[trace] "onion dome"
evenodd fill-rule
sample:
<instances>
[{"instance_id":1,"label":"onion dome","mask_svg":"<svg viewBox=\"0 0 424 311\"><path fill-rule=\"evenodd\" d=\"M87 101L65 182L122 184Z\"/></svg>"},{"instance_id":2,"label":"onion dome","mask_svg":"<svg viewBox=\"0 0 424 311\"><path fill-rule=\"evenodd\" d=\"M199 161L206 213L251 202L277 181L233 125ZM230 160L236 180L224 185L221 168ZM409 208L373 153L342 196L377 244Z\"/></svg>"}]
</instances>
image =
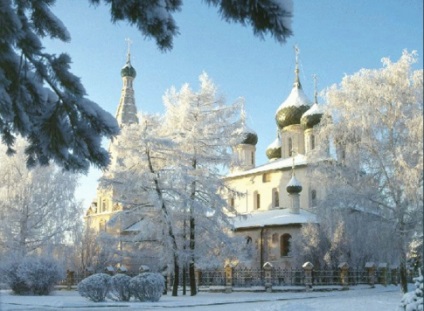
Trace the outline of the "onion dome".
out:
<instances>
[{"instance_id":1,"label":"onion dome","mask_svg":"<svg viewBox=\"0 0 424 311\"><path fill-rule=\"evenodd\" d=\"M320 106L315 102L309 110L308 110L302 115L301 120L301 124L304 128L309 129L307 128L312 128L320 122L323 115L323 112Z\"/></svg>"},{"instance_id":2,"label":"onion dome","mask_svg":"<svg viewBox=\"0 0 424 311\"><path fill-rule=\"evenodd\" d=\"M269 160L281 158L281 143L278 137L274 140L274 142L269 145L266 150L266 156L267 156Z\"/></svg>"},{"instance_id":3,"label":"onion dome","mask_svg":"<svg viewBox=\"0 0 424 311\"><path fill-rule=\"evenodd\" d=\"M295 124L300 124L300 120L303 114L311 107L312 103L307 97L303 91L299 78L298 57L296 53L296 60L295 79L292 90L290 94L287 99L283 102L277 110L275 116L277 125L281 129L287 126ZM298 53L298 50L295 51Z\"/></svg>"},{"instance_id":4,"label":"onion dome","mask_svg":"<svg viewBox=\"0 0 424 311\"><path fill-rule=\"evenodd\" d=\"M242 105L241 114L241 119L242 127L238 129L232 134L240 137L239 144L247 144L255 146L256 145L258 141L258 137L255 131L246 126L246 114L244 110L244 105Z\"/></svg>"},{"instance_id":5,"label":"onion dome","mask_svg":"<svg viewBox=\"0 0 424 311\"><path fill-rule=\"evenodd\" d=\"M128 59L125 65L121 70L121 77L130 77L135 78L136 76L136 70L132 66L129 60L130 59Z\"/></svg>"},{"instance_id":6,"label":"onion dome","mask_svg":"<svg viewBox=\"0 0 424 311\"><path fill-rule=\"evenodd\" d=\"M290 194L297 194L301 192L302 191L302 187L301 183L297 180L294 174L292 174L292 177L286 187L286 191Z\"/></svg>"},{"instance_id":7,"label":"onion dome","mask_svg":"<svg viewBox=\"0 0 424 311\"><path fill-rule=\"evenodd\" d=\"M314 99L314 103L311 108L304 113L301 118L301 125L305 128L307 129L312 128L320 122L323 115L323 111L319 105L318 104L317 96L316 83L316 76L314 76L315 84Z\"/></svg>"}]
</instances>

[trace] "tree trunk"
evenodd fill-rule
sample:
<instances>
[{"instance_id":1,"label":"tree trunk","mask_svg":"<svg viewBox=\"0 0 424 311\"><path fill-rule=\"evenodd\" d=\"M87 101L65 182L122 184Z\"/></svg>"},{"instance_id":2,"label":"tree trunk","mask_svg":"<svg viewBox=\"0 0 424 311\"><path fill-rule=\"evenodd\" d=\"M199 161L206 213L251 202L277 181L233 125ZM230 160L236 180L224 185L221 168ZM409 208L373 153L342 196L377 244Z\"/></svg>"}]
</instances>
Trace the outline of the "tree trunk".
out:
<instances>
[{"instance_id":1,"label":"tree trunk","mask_svg":"<svg viewBox=\"0 0 424 311\"><path fill-rule=\"evenodd\" d=\"M179 271L178 256L174 255L174 276L173 281L172 296L178 296L179 275Z\"/></svg>"},{"instance_id":2,"label":"tree trunk","mask_svg":"<svg viewBox=\"0 0 424 311\"><path fill-rule=\"evenodd\" d=\"M195 248L195 233L194 235L195 229L195 221L193 217L191 215L190 220L190 243L191 259L189 264L189 268L190 288L190 292L191 296L193 296L197 294L197 290L195 276L195 256L194 252Z\"/></svg>"},{"instance_id":3,"label":"tree trunk","mask_svg":"<svg viewBox=\"0 0 424 311\"><path fill-rule=\"evenodd\" d=\"M404 254L401 255L400 272L400 284L402 293L404 293L404 294L408 292L407 274L406 263L406 258Z\"/></svg>"}]
</instances>

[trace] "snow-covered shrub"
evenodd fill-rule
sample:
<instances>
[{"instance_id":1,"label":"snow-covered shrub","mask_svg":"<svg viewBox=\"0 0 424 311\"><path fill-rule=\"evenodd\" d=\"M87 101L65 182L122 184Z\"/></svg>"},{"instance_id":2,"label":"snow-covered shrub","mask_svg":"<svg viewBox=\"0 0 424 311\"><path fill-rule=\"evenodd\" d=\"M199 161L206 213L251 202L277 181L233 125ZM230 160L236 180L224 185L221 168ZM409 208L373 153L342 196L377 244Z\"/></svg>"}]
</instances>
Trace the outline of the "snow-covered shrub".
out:
<instances>
[{"instance_id":1,"label":"snow-covered shrub","mask_svg":"<svg viewBox=\"0 0 424 311\"><path fill-rule=\"evenodd\" d=\"M165 279L161 274L157 273L145 272L147 273L142 273L132 278L130 282L130 286L131 292L133 296L141 301L147 301L154 302L159 301L164 289L165 283Z\"/></svg>"},{"instance_id":2,"label":"snow-covered shrub","mask_svg":"<svg viewBox=\"0 0 424 311\"><path fill-rule=\"evenodd\" d=\"M114 300L121 301L129 301L131 297L130 284L131 277L127 275L123 274L117 274L112 277L111 276L110 287L110 298Z\"/></svg>"},{"instance_id":3,"label":"snow-covered shrub","mask_svg":"<svg viewBox=\"0 0 424 311\"><path fill-rule=\"evenodd\" d=\"M26 257L21 261L13 261L7 264L2 267L2 272L5 277L7 283L15 294L24 295L28 294L35 295L48 295L52 291L55 284L59 281L64 278L64 273L62 269L55 260L47 258L37 257L30 256L32 257Z\"/></svg>"},{"instance_id":4,"label":"snow-covered shrub","mask_svg":"<svg viewBox=\"0 0 424 311\"><path fill-rule=\"evenodd\" d=\"M84 279L79 283L77 288L80 295L89 299L95 302L99 302L104 301L108 293L110 288L110 284L111 276L104 273L99 273L88 277Z\"/></svg>"},{"instance_id":5,"label":"snow-covered shrub","mask_svg":"<svg viewBox=\"0 0 424 311\"><path fill-rule=\"evenodd\" d=\"M403 297L400 304L399 311L423 311L423 303L424 305L423 296L424 289L423 286L423 276L421 275L418 277L413 279L415 282L415 287L416 287L414 291L406 293Z\"/></svg>"}]
</instances>

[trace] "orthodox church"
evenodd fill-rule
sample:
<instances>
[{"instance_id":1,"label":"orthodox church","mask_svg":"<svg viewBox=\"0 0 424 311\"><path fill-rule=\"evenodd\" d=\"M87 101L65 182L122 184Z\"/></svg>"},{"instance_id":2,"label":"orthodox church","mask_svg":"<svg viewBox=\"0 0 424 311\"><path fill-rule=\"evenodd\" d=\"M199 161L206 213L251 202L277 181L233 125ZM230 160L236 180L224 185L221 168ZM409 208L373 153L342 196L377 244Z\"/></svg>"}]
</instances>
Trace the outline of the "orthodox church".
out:
<instances>
[{"instance_id":1,"label":"orthodox church","mask_svg":"<svg viewBox=\"0 0 424 311\"><path fill-rule=\"evenodd\" d=\"M309 180L307 173L308 163L306 154L316 146L315 126L319 123L323 113L318 104L316 90L313 104L304 93L299 77L298 52L296 49L296 58L295 77L291 93L276 111L277 137L267 148L266 152L269 162L257 167L255 161L256 146L258 139L257 134L246 126L244 113L242 113L242 127L237 133L242 139L241 143L233 147L234 160L229 173L224 179L230 188L234 189L240 195L228 197L228 204L237 211L238 216L233 217L235 234L243 236L254 251L246 265L257 268L262 267L265 262L271 262L275 267L288 268L293 267L293 259L290 255L290 244L293 237L299 234L302 225L308 223L316 223L315 215L311 211L319 197L324 195L318 184ZM98 187L97 196L89 208L85 216L86 225L96 232L119 230L118 234L125 235L138 230L141 223L121 225L118 229L109 228L108 222L115 213L126 208L113 201L114 190ZM116 116L120 128L138 122L133 85L137 73L131 64L129 51L126 63L121 72L123 86ZM119 158L115 143L111 143L112 165L116 165Z\"/></svg>"},{"instance_id":2,"label":"orthodox church","mask_svg":"<svg viewBox=\"0 0 424 311\"><path fill-rule=\"evenodd\" d=\"M298 52L296 48L296 60L295 77L292 90L287 98L276 111L275 118L277 126L277 138L267 147L266 154L269 160L265 165L255 166L256 144L258 140L257 134L246 126L242 114L243 128L239 133L243 138L242 143L232 148L235 160L230 172L225 178L228 186L243 195L228 197L228 204L236 210L238 215L234 220L234 226L235 234L245 236L247 245L251 243L254 250L252 258L246 265L256 267L262 267L265 262L271 262L274 267L287 268L293 267L294 261L290 253L290 244L293 237L299 234L302 224L317 222L315 215L311 211L320 196L324 195L323 190L308 177L308 164L307 155L318 143L314 127L320 122L323 112L318 104L316 90L313 104L304 93L299 77Z\"/></svg>"}]
</instances>

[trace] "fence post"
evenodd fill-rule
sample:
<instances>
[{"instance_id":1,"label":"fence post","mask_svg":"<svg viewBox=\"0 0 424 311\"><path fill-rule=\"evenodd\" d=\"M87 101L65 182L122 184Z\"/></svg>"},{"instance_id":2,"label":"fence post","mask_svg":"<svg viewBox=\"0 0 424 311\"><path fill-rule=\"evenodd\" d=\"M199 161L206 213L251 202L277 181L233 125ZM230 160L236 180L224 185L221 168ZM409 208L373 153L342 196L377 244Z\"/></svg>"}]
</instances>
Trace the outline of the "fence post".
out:
<instances>
[{"instance_id":1,"label":"fence post","mask_svg":"<svg viewBox=\"0 0 424 311\"><path fill-rule=\"evenodd\" d=\"M369 284L373 289L375 286L375 274L376 266L374 262L368 262L365 264L365 268L367 269L368 272Z\"/></svg>"},{"instance_id":2,"label":"fence post","mask_svg":"<svg viewBox=\"0 0 424 311\"><path fill-rule=\"evenodd\" d=\"M231 293L232 291L232 285L233 271L233 267L229 264L228 263L225 267L225 278L226 282L225 291L227 293Z\"/></svg>"},{"instance_id":3,"label":"fence post","mask_svg":"<svg viewBox=\"0 0 424 311\"><path fill-rule=\"evenodd\" d=\"M263 266L264 271L265 275L265 291L271 293L272 291L272 270L273 266L270 262L266 262Z\"/></svg>"},{"instance_id":4,"label":"fence post","mask_svg":"<svg viewBox=\"0 0 424 311\"><path fill-rule=\"evenodd\" d=\"M395 285L399 284L398 283L398 267L396 265L392 265L390 266L391 272L391 283Z\"/></svg>"},{"instance_id":5,"label":"fence post","mask_svg":"<svg viewBox=\"0 0 424 311\"><path fill-rule=\"evenodd\" d=\"M66 271L67 277L67 289L70 290L71 290L71 286L74 285L74 276L75 272L70 270L68 270Z\"/></svg>"},{"instance_id":6,"label":"fence post","mask_svg":"<svg viewBox=\"0 0 424 311\"><path fill-rule=\"evenodd\" d=\"M312 290L312 271L314 266L313 265L311 262L305 262L302 267L304 270L304 281L307 292L308 291Z\"/></svg>"},{"instance_id":7,"label":"fence post","mask_svg":"<svg viewBox=\"0 0 424 311\"><path fill-rule=\"evenodd\" d=\"M349 289L349 285L348 274L349 266L347 262L341 262L338 267L340 270L340 279L342 287L342 289L346 290Z\"/></svg>"},{"instance_id":8,"label":"fence post","mask_svg":"<svg viewBox=\"0 0 424 311\"><path fill-rule=\"evenodd\" d=\"M378 267L380 271L381 283L382 284L385 286L387 286L387 270L388 264L386 263L379 263Z\"/></svg>"}]
</instances>

